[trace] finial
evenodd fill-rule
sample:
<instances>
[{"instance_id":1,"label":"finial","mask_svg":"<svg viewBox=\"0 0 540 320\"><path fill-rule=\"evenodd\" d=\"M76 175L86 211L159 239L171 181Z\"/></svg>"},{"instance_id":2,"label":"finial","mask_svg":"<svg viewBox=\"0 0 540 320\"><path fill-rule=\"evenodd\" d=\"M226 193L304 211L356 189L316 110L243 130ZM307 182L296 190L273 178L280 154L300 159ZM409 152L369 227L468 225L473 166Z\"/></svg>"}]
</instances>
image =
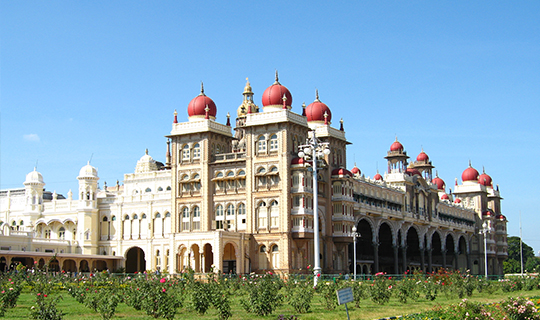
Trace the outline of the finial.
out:
<instances>
[{"instance_id":1,"label":"finial","mask_svg":"<svg viewBox=\"0 0 540 320\"><path fill-rule=\"evenodd\" d=\"M286 104L287 98L285 94L284 93L282 98L283 102L283 109L287 109L287 105Z\"/></svg>"},{"instance_id":2,"label":"finial","mask_svg":"<svg viewBox=\"0 0 540 320\"><path fill-rule=\"evenodd\" d=\"M485 168L486 167L482 166L483 172L484 175L485 173Z\"/></svg>"},{"instance_id":3,"label":"finial","mask_svg":"<svg viewBox=\"0 0 540 320\"><path fill-rule=\"evenodd\" d=\"M398 142L398 138L396 133L395 137L395 141Z\"/></svg>"},{"instance_id":4,"label":"finial","mask_svg":"<svg viewBox=\"0 0 540 320\"><path fill-rule=\"evenodd\" d=\"M472 167L470 158L469 161L469 167Z\"/></svg>"},{"instance_id":5,"label":"finial","mask_svg":"<svg viewBox=\"0 0 540 320\"><path fill-rule=\"evenodd\" d=\"M278 76L278 72L276 68L275 75L275 83L273 84L280 84L279 81Z\"/></svg>"},{"instance_id":6,"label":"finial","mask_svg":"<svg viewBox=\"0 0 540 320\"><path fill-rule=\"evenodd\" d=\"M343 118L341 118L340 121L340 131L344 131L343 122L344 124Z\"/></svg>"},{"instance_id":7,"label":"finial","mask_svg":"<svg viewBox=\"0 0 540 320\"><path fill-rule=\"evenodd\" d=\"M315 101L320 101L319 96L318 89L316 89L316 97Z\"/></svg>"},{"instance_id":8,"label":"finial","mask_svg":"<svg viewBox=\"0 0 540 320\"><path fill-rule=\"evenodd\" d=\"M455 184L457 187L458 183L458 180L456 176L455 180Z\"/></svg>"},{"instance_id":9,"label":"finial","mask_svg":"<svg viewBox=\"0 0 540 320\"><path fill-rule=\"evenodd\" d=\"M227 120L226 125L229 126L230 126L230 115L228 111L227 114Z\"/></svg>"},{"instance_id":10,"label":"finial","mask_svg":"<svg viewBox=\"0 0 540 320\"><path fill-rule=\"evenodd\" d=\"M438 177L438 170L436 170L436 177Z\"/></svg>"},{"instance_id":11,"label":"finial","mask_svg":"<svg viewBox=\"0 0 540 320\"><path fill-rule=\"evenodd\" d=\"M201 83L201 90L200 95L204 95L202 96L206 95L204 93L204 86L202 80Z\"/></svg>"},{"instance_id":12,"label":"finial","mask_svg":"<svg viewBox=\"0 0 540 320\"><path fill-rule=\"evenodd\" d=\"M327 125L328 125L328 114L326 110L323 116L324 116L324 124Z\"/></svg>"},{"instance_id":13,"label":"finial","mask_svg":"<svg viewBox=\"0 0 540 320\"><path fill-rule=\"evenodd\" d=\"M173 123L178 123L177 116L178 114L176 109L175 108L174 114L174 118Z\"/></svg>"},{"instance_id":14,"label":"finial","mask_svg":"<svg viewBox=\"0 0 540 320\"><path fill-rule=\"evenodd\" d=\"M303 111L302 112L302 116L306 116L306 112L305 108L306 110L306 105L304 101L302 104Z\"/></svg>"},{"instance_id":15,"label":"finial","mask_svg":"<svg viewBox=\"0 0 540 320\"><path fill-rule=\"evenodd\" d=\"M146 148L145 153L147 156L148 154L148 148Z\"/></svg>"},{"instance_id":16,"label":"finial","mask_svg":"<svg viewBox=\"0 0 540 320\"><path fill-rule=\"evenodd\" d=\"M204 110L205 110L205 119L209 119L209 111L210 109L207 103L206 106Z\"/></svg>"}]
</instances>

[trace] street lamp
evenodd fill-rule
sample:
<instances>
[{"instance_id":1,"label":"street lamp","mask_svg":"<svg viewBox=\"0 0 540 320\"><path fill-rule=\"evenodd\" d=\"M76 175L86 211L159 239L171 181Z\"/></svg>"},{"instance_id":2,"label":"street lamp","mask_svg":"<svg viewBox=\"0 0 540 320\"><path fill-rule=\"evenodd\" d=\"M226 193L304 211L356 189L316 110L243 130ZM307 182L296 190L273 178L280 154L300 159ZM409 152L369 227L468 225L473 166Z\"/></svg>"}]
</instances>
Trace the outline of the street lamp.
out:
<instances>
[{"instance_id":1,"label":"street lamp","mask_svg":"<svg viewBox=\"0 0 540 320\"><path fill-rule=\"evenodd\" d=\"M357 262L356 255L356 247L357 237L360 237L360 234L357 233L357 229L355 225L354 227L353 225L352 230L353 244L353 265L354 279L356 282L356 260Z\"/></svg>"},{"instance_id":2,"label":"street lamp","mask_svg":"<svg viewBox=\"0 0 540 320\"><path fill-rule=\"evenodd\" d=\"M314 287L317 286L318 278L321 272L320 261L320 249L319 230L318 207L317 163L321 159L326 155L330 154L329 143L320 143L316 137L315 131L311 131L311 138L306 139L306 144L299 146L299 151L298 156L307 160L312 160L313 178L313 195L314 233Z\"/></svg>"},{"instance_id":3,"label":"street lamp","mask_svg":"<svg viewBox=\"0 0 540 320\"><path fill-rule=\"evenodd\" d=\"M482 225L482 228L481 233L483 234L484 238L484 243L485 263L485 277L487 280L488 276L488 263L487 244L487 234L492 231L492 230L487 221L484 221Z\"/></svg>"}]
</instances>

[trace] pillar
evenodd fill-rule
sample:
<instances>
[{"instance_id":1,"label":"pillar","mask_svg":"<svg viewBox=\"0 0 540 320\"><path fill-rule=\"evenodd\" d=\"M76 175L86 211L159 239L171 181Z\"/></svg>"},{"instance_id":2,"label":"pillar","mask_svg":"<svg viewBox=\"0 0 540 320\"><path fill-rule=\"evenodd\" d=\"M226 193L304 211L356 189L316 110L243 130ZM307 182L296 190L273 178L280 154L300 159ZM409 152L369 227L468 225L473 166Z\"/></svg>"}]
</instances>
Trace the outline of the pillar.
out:
<instances>
[{"instance_id":1,"label":"pillar","mask_svg":"<svg viewBox=\"0 0 540 320\"><path fill-rule=\"evenodd\" d=\"M429 248L427 249L428 253L428 270L426 271L431 272L433 271L432 262L432 253L433 249L431 248Z\"/></svg>"},{"instance_id":2,"label":"pillar","mask_svg":"<svg viewBox=\"0 0 540 320\"><path fill-rule=\"evenodd\" d=\"M420 260L421 266L420 266L422 271L423 272L427 271L425 269L425 250L422 246L422 248L420 248L420 256L421 262Z\"/></svg>"},{"instance_id":3,"label":"pillar","mask_svg":"<svg viewBox=\"0 0 540 320\"><path fill-rule=\"evenodd\" d=\"M378 248L379 244L377 242L373 242L374 254L374 272L377 273L379 272L379 265Z\"/></svg>"},{"instance_id":4,"label":"pillar","mask_svg":"<svg viewBox=\"0 0 540 320\"><path fill-rule=\"evenodd\" d=\"M403 268L403 271L406 271L407 269L407 245L403 245L402 248L402 252L403 260L402 264Z\"/></svg>"},{"instance_id":5,"label":"pillar","mask_svg":"<svg viewBox=\"0 0 540 320\"><path fill-rule=\"evenodd\" d=\"M443 259L442 266L445 270L446 268L446 256L447 250L445 249L443 250L442 251L442 257Z\"/></svg>"},{"instance_id":6,"label":"pillar","mask_svg":"<svg viewBox=\"0 0 540 320\"><path fill-rule=\"evenodd\" d=\"M398 261L398 250L399 250L397 245L395 245L393 246L394 256L394 274L399 274Z\"/></svg>"}]
</instances>

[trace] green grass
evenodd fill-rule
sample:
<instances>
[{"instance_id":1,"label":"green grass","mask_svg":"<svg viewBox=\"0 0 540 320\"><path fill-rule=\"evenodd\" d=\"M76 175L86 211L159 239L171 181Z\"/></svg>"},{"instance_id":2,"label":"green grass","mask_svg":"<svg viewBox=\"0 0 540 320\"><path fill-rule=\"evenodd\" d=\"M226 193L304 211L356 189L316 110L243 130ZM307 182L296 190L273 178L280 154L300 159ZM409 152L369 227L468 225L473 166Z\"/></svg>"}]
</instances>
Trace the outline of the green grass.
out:
<instances>
[{"instance_id":1,"label":"green grass","mask_svg":"<svg viewBox=\"0 0 540 320\"><path fill-rule=\"evenodd\" d=\"M348 304L350 319L375 319L416 313L432 309L436 304L445 305L460 303L461 299L457 298L447 298L441 293L434 302L421 299L416 302L410 301L406 304L399 303L396 298L392 297L389 303L382 306L375 304L370 300L363 300L361 308L355 308L353 303ZM265 317L261 317L245 312L240 305L237 297L233 297L232 310L232 319L276 319L280 314L289 315L295 314L299 319L312 320L329 320L346 318L345 306L341 305L334 310L326 310L321 297L317 295L314 297L312 310L306 314L296 314L290 306L284 304L271 315ZM61 292L62 298L57 307L65 313L65 319L102 319L99 315L83 305L78 303L66 292ZM27 292L22 292L16 307L6 312L4 319L30 319L29 309L35 302L34 296ZM498 291L492 294L474 292L473 296L468 300L486 303L497 302L512 296L540 296L540 290L505 293ZM121 303L118 308L114 319L153 319L142 311L138 311ZM210 319L217 319L217 313L215 309L210 309L208 313L202 316L184 307L179 310L175 319L195 319L199 320ZM51 294L51 297L59 294Z\"/></svg>"}]
</instances>

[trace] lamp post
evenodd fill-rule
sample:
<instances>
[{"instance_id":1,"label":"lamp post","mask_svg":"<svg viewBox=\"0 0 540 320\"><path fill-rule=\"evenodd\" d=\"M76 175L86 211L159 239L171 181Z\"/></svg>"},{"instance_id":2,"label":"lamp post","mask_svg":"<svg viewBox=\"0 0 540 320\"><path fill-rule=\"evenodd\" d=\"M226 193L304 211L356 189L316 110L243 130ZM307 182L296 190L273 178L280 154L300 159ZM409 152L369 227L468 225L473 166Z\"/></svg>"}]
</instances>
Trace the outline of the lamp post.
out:
<instances>
[{"instance_id":1,"label":"lamp post","mask_svg":"<svg viewBox=\"0 0 540 320\"><path fill-rule=\"evenodd\" d=\"M356 247L357 237L361 237L360 236L357 232L357 230L356 226L353 226L352 229L353 244L353 269L354 279L356 282L356 274L357 276L356 269L356 264L357 260L356 255Z\"/></svg>"},{"instance_id":2,"label":"lamp post","mask_svg":"<svg viewBox=\"0 0 540 320\"><path fill-rule=\"evenodd\" d=\"M487 221L484 221L483 225L482 223L482 228L481 233L483 234L484 238L484 245L485 263L485 277L487 280L488 276L488 263L487 244L487 234L492 230Z\"/></svg>"},{"instance_id":3,"label":"lamp post","mask_svg":"<svg viewBox=\"0 0 540 320\"><path fill-rule=\"evenodd\" d=\"M316 137L315 131L311 131L311 138L308 138L305 145L299 146L299 151L298 156L307 160L312 159L313 179L313 204L314 226L313 225L314 233L314 287L317 286L319 276L321 272L320 261L320 243L319 230L318 207L317 163L319 159L323 159L325 155L330 154L329 143L320 143Z\"/></svg>"}]
</instances>

